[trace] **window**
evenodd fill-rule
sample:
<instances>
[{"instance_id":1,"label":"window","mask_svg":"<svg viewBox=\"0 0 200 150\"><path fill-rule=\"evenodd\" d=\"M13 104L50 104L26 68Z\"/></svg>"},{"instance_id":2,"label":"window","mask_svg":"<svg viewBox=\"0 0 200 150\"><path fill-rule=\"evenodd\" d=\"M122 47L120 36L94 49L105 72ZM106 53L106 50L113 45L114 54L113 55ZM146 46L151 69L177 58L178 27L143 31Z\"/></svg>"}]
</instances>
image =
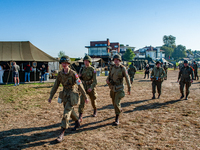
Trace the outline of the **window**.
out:
<instances>
[{"instance_id":1,"label":"window","mask_svg":"<svg viewBox=\"0 0 200 150\"><path fill-rule=\"evenodd\" d=\"M113 46L116 48L118 48L118 45Z\"/></svg>"}]
</instances>

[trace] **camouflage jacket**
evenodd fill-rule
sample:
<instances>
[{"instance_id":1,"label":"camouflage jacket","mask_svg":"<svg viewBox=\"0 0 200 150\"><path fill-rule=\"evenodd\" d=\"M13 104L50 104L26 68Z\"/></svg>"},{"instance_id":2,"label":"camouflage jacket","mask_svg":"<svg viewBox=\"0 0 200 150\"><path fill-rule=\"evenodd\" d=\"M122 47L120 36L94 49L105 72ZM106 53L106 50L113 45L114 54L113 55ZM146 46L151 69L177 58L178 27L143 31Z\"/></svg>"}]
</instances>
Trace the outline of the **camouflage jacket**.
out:
<instances>
[{"instance_id":1,"label":"camouflage jacket","mask_svg":"<svg viewBox=\"0 0 200 150\"><path fill-rule=\"evenodd\" d=\"M168 69L168 65L164 65L163 68L166 72Z\"/></svg>"},{"instance_id":2,"label":"camouflage jacket","mask_svg":"<svg viewBox=\"0 0 200 150\"><path fill-rule=\"evenodd\" d=\"M118 66L118 67L114 65L112 68L112 70L110 70L109 75L107 79L108 81L109 79L110 84L109 86L111 90L113 90L115 92L120 91L124 89L123 81L123 77L125 77L127 85L128 85L128 91L132 90L131 89L131 87L130 80L125 67L124 66L120 64L120 66Z\"/></svg>"},{"instance_id":3,"label":"camouflage jacket","mask_svg":"<svg viewBox=\"0 0 200 150\"><path fill-rule=\"evenodd\" d=\"M199 69L198 68L197 64L193 64L193 68L195 71Z\"/></svg>"},{"instance_id":4,"label":"camouflage jacket","mask_svg":"<svg viewBox=\"0 0 200 150\"><path fill-rule=\"evenodd\" d=\"M156 78L161 78L161 81L163 81L163 78L166 77L166 74L163 68L159 67L160 68L154 67L152 70L151 74L151 78L158 79Z\"/></svg>"},{"instance_id":5,"label":"camouflage jacket","mask_svg":"<svg viewBox=\"0 0 200 150\"><path fill-rule=\"evenodd\" d=\"M79 89L86 100L87 98L86 93L81 82L81 81L76 73L76 72L69 68L67 74L65 74L64 70L62 70L59 72L54 84L50 93L50 97L48 98L52 99L58 88L60 84L60 82L63 86L63 91L69 91L66 93L71 93L69 92L75 90L75 84L77 84Z\"/></svg>"},{"instance_id":6,"label":"camouflage jacket","mask_svg":"<svg viewBox=\"0 0 200 150\"><path fill-rule=\"evenodd\" d=\"M94 89L97 84L96 76L96 72L94 68L91 66L87 66L89 67L85 67L81 68L80 74L81 74L80 80L81 79L84 86L88 85L88 87L89 85L91 89Z\"/></svg>"},{"instance_id":7,"label":"camouflage jacket","mask_svg":"<svg viewBox=\"0 0 200 150\"><path fill-rule=\"evenodd\" d=\"M179 70L178 81L180 78L180 81L189 82L190 82L191 79L194 79L194 76L192 68L189 66L185 67L182 67L180 71Z\"/></svg>"}]
</instances>

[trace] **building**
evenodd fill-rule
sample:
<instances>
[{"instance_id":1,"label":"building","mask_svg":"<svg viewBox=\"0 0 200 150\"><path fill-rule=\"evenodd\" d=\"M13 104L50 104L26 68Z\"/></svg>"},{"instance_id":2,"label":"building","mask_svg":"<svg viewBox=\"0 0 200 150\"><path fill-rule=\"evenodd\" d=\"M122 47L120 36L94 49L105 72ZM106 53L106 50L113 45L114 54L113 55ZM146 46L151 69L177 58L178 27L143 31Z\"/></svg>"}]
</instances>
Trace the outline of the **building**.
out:
<instances>
[{"instance_id":1,"label":"building","mask_svg":"<svg viewBox=\"0 0 200 150\"><path fill-rule=\"evenodd\" d=\"M155 47L155 48L151 46L147 47L147 46L138 50L134 51L135 55L135 58L145 58L150 57L154 60L158 60L164 58L165 58L165 52L159 48L162 48L160 47Z\"/></svg>"},{"instance_id":2,"label":"building","mask_svg":"<svg viewBox=\"0 0 200 150\"><path fill-rule=\"evenodd\" d=\"M108 38L106 41L90 41L90 46L85 46L85 48L88 48L88 55L93 58L100 58L100 57L105 60L108 60L111 55L111 52L115 53L119 53L120 51L120 47L119 42L113 42L112 44Z\"/></svg>"},{"instance_id":3,"label":"building","mask_svg":"<svg viewBox=\"0 0 200 150\"><path fill-rule=\"evenodd\" d=\"M128 45L125 46L121 45L120 46L120 53L123 54L125 53L127 49L131 49L134 53L135 47L132 47Z\"/></svg>"}]
</instances>

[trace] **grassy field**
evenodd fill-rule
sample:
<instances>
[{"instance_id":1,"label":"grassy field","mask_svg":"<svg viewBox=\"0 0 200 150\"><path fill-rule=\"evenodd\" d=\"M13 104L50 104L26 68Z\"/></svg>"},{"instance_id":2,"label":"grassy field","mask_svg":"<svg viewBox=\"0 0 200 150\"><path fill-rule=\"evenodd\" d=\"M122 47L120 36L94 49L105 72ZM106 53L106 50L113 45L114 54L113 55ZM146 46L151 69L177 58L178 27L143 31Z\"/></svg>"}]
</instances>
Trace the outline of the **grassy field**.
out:
<instances>
[{"instance_id":1,"label":"grassy field","mask_svg":"<svg viewBox=\"0 0 200 150\"><path fill-rule=\"evenodd\" d=\"M143 73L137 73L132 87L131 95L126 95L121 102L123 111L120 117L120 123L119 127L111 126L115 116L111 100L109 96L109 90L108 86L104 86L106 77L102 76L97 77L98 83L97 87L98 97L98 113L96 118L92 117L92 107L89 103L85 109L83 121L80 128L73 133L70 129L65 132L65 140L61 143L56 143L55 140L59 134L60 124L63 112L63 108L62 104L57 103L58 93L63 88L60 86L51 104L47 102L51 88L54 83L36 84L26 84L14 87L13 85L0 85L0 149L36 149L40 150L59 149L85 149L89 150L94 149L165 149L200 149L200 103L199 99L200 95L200 81L194 81L190 89L191 92L188 100L180 100L179 85L176 81L178 74L178 70L174 71L168 70L168 80L163 82L161 99L152 100L151 85L151 81L143 78ZM70 122L70 127L74 127L74 122ZM78 112L76 105L75 111ZM127 86L125 90L127 94Z\"/></svg>"}]
</instances>

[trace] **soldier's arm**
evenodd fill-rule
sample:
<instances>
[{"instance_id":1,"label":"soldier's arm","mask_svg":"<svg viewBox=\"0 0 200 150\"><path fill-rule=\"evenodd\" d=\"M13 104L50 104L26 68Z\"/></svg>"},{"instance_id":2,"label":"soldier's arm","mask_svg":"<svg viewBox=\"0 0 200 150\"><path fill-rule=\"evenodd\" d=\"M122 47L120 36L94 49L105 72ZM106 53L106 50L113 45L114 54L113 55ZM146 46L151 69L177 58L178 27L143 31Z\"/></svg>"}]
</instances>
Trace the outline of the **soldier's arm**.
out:
<instances>
[{"instance_id":1,"label":"soldier's arm","mask_svg":"<svg viewBox=\"0 0 200 150\"><path fill-rule=\"evenodd\" d=\"M166 74L164 69L162 69L162 73L161 78L162 79L166 77Z\"/></svg>"},{"instance_id":2,"label":"soldier's arm","mask_svg":"<svg viewBox=\"0 0 200 150\"><path fill-rule=\"evenodd\" d=\"M178 80L179 80L181 76L182 72L181 70L179 71Z\"/></svg>"},{"instance_id":3,"label":"soldier's arm","mask_svg":"<svg viewBox=\"0 0 200 150\"><path fill-rule=\"evenodd\" d=\"M136 69L138 68L134 67L135 68L135 72L138 70Z\"/></svg>"},{"instance_id":4,"label":"soldier's arm","mask_svg":"<svg viewBox=\"0 0 200 150\"><path fill-rule=\"evenodd\" d=\"M125 77L128 88L128 92L132 91L131 90L131 87L130 80L125 68L123 66L122 71L124 77Z\"/></svg>"},{"instance_id":5,"label":"soldier's arm","mask_svg":"<svg viewBox=\"0 0 200 150\"><path fill-rule=\"evenodd\" d=\"M75 81L78 86L78 88L83 96L85 100L87 99L86 92L84 88L82 83L77 74L75 74L74 83Z\"/></svg>"},{"instance_id":6,"label":"soldier's arm","mask_svg":"<svg viewBox=\"0 0 200 150\"><path fill-rule=\"evenodd\" d=\"M52 99L58 88L60 84L60 73L58 73L58 75L56 79L53 87L52 86L52 90L51 90L49 99Z\"/></svg>"},{"instance_id":7,"label":"soldier's arm","mask_svg":"<svg viewBox=\"0 0 200 150\"><path fill-rule=\"evenodd\" d=\"M95 89L93 88L97 85L96 72L97 71L93 70L93 83L92 83L90 88L93 89Z\"/></svg>"}]
</instances>

